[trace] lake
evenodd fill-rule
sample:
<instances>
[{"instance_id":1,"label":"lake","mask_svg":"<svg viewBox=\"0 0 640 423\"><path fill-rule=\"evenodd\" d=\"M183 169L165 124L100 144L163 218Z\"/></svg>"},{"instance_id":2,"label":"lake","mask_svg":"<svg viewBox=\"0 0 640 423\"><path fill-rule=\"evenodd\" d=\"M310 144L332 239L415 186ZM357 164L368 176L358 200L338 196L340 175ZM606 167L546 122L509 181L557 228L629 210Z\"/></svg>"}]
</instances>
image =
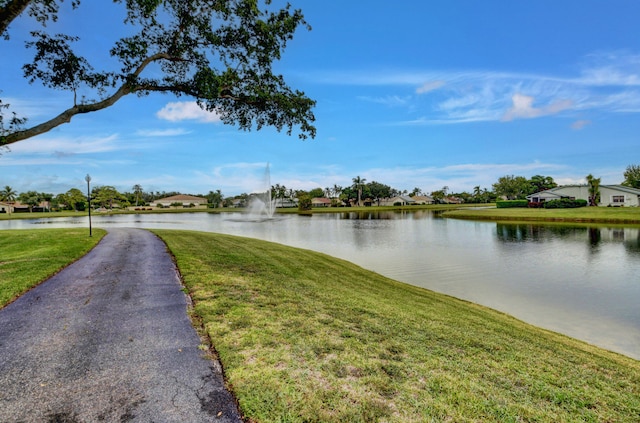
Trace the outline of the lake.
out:
<instances>
[{"instance_id":1,"label":"lake","mask_svg":"<svg viewBox=\"0 0 640 423\"><path fill-rule=\"evenodd\" d=\"M209 214L205 213L131 215L92 215L93 227L124 227L181 229L214 232L257 238L321 252L348 260L385 276L500 310L526 322L580 339L640 360L640 227L566 225L550 224L507 224L441 218L437 213L422 210L411 212L385 212L316 214L312 216L282 215L268 221L251 221L240 213ZM21 229L88 226L87 216L82 217L0 221L0 229Z\"/></svg>"}]
</instances>

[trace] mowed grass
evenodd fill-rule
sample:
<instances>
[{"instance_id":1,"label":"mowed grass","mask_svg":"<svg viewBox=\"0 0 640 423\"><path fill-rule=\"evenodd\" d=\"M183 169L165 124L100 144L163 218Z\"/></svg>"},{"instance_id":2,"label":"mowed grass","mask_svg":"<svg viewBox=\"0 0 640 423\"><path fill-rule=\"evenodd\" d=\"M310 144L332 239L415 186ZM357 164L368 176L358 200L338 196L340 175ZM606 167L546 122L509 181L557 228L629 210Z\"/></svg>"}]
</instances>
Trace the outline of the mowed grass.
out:
<instances>
[{"instance_id":1,"label":"mowed grass","mask_svg":"<svg viewBox=\"0 0 640 423\"><path fill-rule=\"evenodd\" d=\"M76 229L18 230L0 230L0 308L12 301L20 295L54 274L70 263L85 255L105 234L104 230L94 229L92 238L88 236L88 229Z\"/></svg>"},{"instance_id":2,"label":"mowed grass","mask_svg":"<svg viewBox=\"0 0 640 423\"><path fill-rule=\"evenodd\" d=\"M543 221L570 222L601 223L640 224L640 207L582 207L584 208L566 209L506 208L496 208L464 209L447 211L442 215L446 217L471 219L494 220Z\"/></svg>"},{"instance_id":3,"label":"mowed grass","mask_svg":"<svg viewBox=\"0 0 640 423\"><path fill-rule=\"evenodd\" d=\"M236 396L245 417L254 422L640 422L640 362L561 335L545 331L489 309L385 278L348 262L317 253L256 240L209 233L157 230L172 251L194 302L194 312L209 335L223 365L228 384Z\"/></svg>"}]
</instances>

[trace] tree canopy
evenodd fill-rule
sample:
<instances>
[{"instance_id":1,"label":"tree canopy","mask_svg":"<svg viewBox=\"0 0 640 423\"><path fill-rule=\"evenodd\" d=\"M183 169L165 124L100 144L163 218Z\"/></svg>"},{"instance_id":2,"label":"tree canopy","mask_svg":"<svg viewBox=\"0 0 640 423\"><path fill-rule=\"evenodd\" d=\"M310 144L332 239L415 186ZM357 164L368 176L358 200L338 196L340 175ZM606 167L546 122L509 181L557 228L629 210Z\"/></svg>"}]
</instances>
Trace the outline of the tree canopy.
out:
<instances>
[{"instance_id":1,"label":"tree canopy","mask_svg":"<svg viewBox=\"0 0 640 423\"><path fill-rule=\"evenodd\" d=\"M503 196L510 200L519 199L523 199L527 195L531 193L532 188L530 182L525 177L510 175L506 175L499 178L497 182L493 184L494 192L499 196Z\"/></svg>"},{"instance_id":2,"label":"tree canopy","mask_svg":"<svg viewBox=\"0 0 640 423\"><path fill-rule=\"evenodd\" d=\"M640 189L640 165L628 165L624 173L625 181L621 184L627 186L634 188Z\"/></svg>"},{"instance_id":3,"label":"tree canopy","mask_svg":"<svg viewBox=\"0 0 640 423\"><path fill-rule=\"evenodd\" d=\"M46 132L70 120L76 115L98 111L111 106L126 95L133 94L144 96L153 93L166 93L178 96L184 95L194 98L201 108L217 114L223 123L236 125L243 130L260 129L265 126L271 126L290 135L297 127L299 139L315 138L313 107L316 103L302 92L289 87L282 76L273 72L273 62L279 60L287 44L300 26L310 29L301 12L288 5L281 9L272 6L270 0L114 0L112 7L126 7L126 17L122 25L128 25L128 35L117 40L109 51L99 52L104 60L110 54L119 64L110 69L95 69L90 62L98 59L84 56L74 50L74 44L81 38L72 34L51 34L46 29L47 22L56 22L62 0L0 0L0 32L5 40L9 39L11 22L25 14L41 23L43 29L33 31L26 47L33 51L33 61L23 66L24 75L31 83L40 82L47 88L68 91L73 99L70 107L44 122L26 127L28 116L19 116L10 110L10 105L0 99L0 145L8 145ZM82 7L80 0L70 0L73 9Z\"/></svg>"}]
</instances>

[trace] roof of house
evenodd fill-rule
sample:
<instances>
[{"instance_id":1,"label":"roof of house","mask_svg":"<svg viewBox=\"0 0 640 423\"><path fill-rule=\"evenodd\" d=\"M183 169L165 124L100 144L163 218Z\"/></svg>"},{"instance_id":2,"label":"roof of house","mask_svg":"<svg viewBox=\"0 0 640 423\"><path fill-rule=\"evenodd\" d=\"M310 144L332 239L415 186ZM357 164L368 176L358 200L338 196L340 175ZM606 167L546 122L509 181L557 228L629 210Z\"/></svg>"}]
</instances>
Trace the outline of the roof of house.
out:
<instances>
[{"instance_id":1,"label":"roof of house","mask_svg":"<svg viewBox=\"0 0 640 423\"><path fill-rule=\"evenodd\" d=\"M586 185L564 185L560 186L528 195L527 198L537 197L550 198L560 198L563 196L557 191L561 191L565 188L579 187L586 188ZM616 190L624 192L635 195L640 195L640 189L638 189L621 185L600 185L600 189L605 188Z\"/></svg>"},{"instance_id":2,"label":"roof of house","mask_svg":"<svg viewBox=\"0 0 640 423\"><path fill-rule=\"evenodd\" d=\"M640 195L640 189L632 188L634 187L629 187L622 185L601 185L601 187L605 187L619 190L620 191L626 192L631 194Z\"/></svg>"},{"instance_id":3,"label":"roof of house","mask_svg":"<svg viewBox=\"0 0 640 423\"><path fill-rule=\"evenodd\" d=\"M154 200L154 202L184 202L188 201L193 202L195 201L200 202L207 202L207 198L181 194L177 194L179 195L174 195L172 196Z\"/></svg>"},{"instance_id":4,"label":"roof of house","mask_svg":"<svg viewBox=\"0 0 640 423\"><path fill-rule=\"evenodd\" d=\"M432 201L434 200L433 197L426 195L417 195L413 197L412 197L414 201Z\"/></svg>"},{"instance_id":5,"label":"roof of house","mask_svg":"<svg viewBox=\"0 0 640 423\"><path fill-rule=\"evenodd\" d=\"M331 200L327 198L323 197L315 197L317 198L312 198L312 203L319 203L330 204L331 202Z\"/></svg>"}]
</instances>

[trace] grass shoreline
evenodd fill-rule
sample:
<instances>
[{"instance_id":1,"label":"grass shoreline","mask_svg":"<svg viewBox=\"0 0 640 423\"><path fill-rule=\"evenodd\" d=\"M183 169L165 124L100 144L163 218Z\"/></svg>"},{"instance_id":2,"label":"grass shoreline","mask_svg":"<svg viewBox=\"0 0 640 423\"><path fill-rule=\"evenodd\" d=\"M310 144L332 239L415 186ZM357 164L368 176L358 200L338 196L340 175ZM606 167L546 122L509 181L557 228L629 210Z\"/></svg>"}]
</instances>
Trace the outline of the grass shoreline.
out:
<instances>
[{"instance_id":1,"label":"grass shoreline","mask_svg":"<svg viewBox=\"0 0 640 423\"><path fill-rule=\"evenodd\" d=\"M396 422L450 421L633 422L640 416L640 362L528 324L494 310L383 277L348 262L319 253L241 237L186 231L152 230L164 240L173 254L195 305L193 311L216 348L228 381L245 416L251 421Z\"/></svg>"},{"instance_id":2,"label":"grass shoreline","mask_svg":"<svg viewBox=\"0 0 640 423\"><path fill-rule=\"evenodd\" d=\"M573 209L540 209L518 208L506 208L502 209L494 208L464 209L445 211L442 215L443 217L473 220L506 221L537 222L594 224L609 224L640 225L640 207L615 208L609 207L585 207Z\"/></svg>"}]
</instances>

